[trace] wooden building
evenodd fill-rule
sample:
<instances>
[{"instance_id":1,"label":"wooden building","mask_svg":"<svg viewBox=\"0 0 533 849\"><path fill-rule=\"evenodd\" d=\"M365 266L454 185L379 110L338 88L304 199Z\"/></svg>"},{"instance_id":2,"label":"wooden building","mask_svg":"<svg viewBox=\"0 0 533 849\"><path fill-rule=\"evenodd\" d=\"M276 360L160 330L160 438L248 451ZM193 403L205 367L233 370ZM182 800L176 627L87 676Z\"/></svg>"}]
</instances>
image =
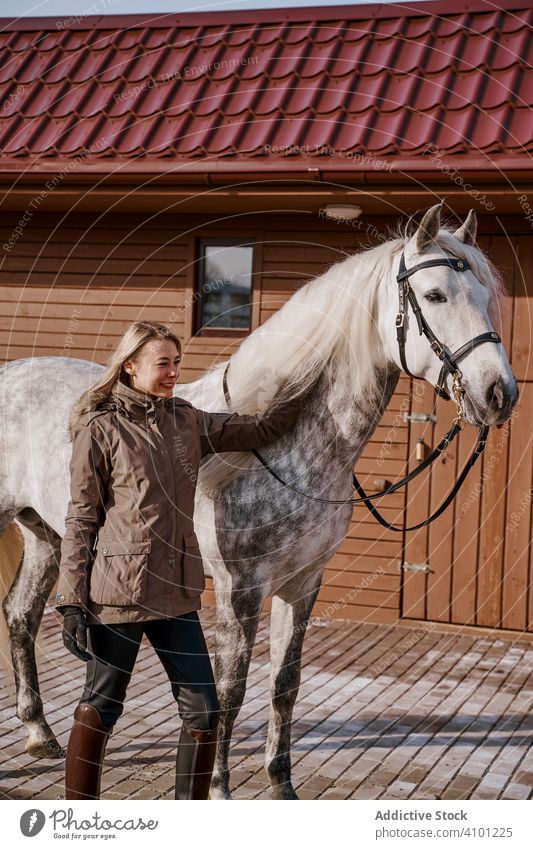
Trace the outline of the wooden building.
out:
<instances>
[{"instance_id":1,"label":"wooden building","mask_svg":"<svg viewBox=\"0 0 533 849\"><path fill-rule=\"evenodd\" d=\"M468 5L441 0L403 8L383 5L172 15L2 21L0 92L0 309L2 361L31 356L71 356L104 362L126 325L140 316L171 323L184 342L181 382L193 381L216 359L225 359L296 290L346 254L387 237L387 227L445 197L450 219L477 208L481 243L503 273L509 294L502 319L502 337L522 394L511 424L491 433L487 450L448 511L428 529L409 534L384 531L363 507L355 507L349 533L328 567L314 614L371 621L479 626L520 632L533 630L533 591L531 587L531 522L533 375L531 360L533 236L531 71L533 0L474 1ZM390 406L356 468L369 490L377 490L415 466L417 441L431 447L451 422L454 406L438 400L435 423L412 419L433 409L434 391L421 382L402 377ZM427 516L449 490L472 445L474 431L469 427L426 476L381 504L385 517L407 526ZM361 206L361 217L350 221L325 217L327 204Z\"/></svg>"}]
</instances>

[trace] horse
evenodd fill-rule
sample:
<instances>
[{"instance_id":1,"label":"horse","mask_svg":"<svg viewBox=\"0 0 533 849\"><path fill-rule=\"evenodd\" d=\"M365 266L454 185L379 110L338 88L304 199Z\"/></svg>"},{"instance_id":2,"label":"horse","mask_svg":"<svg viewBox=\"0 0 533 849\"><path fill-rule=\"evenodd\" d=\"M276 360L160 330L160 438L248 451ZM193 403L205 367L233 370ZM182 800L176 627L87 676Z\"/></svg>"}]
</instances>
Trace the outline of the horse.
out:
<instances>
[{"instance_id":1,"label":"horse","mask_svg":"<svg viewBox=\"0 0 533 849\"><path fill-rule=\"evenodd\" d=\"M398 226L386 241L346 256L296 291L276 313L244 339L230 359L214 364L196 381L175 386L177 395L208 411L258 413L267 408L279 384L290 385L293 394L307 393L300 416L290 431L262 452L287 488L260 466L251 451L207 456L202 462L197 483L194 522L206 573L213 578L216 608L214 673L221 710L217 755L209 797L230 800L229 750L234 724L244 700L249 666L263 604L270 597L270 710L265 757L270 796L275 799L298 799L291 778L291 721L300 681L302 648L308 620L321 585L324 568L347 534L352 514L351 496L354 464L377 426L395 390L404 362L412 375L436 385L442 363L410 313L405 316L404 347L400 353L395 329L398 306L398 268L403 256L408 267L420 261L440 260L439 266L425 268L408 277L423 314L444 345L452 352L476 333L488 333L498 324L501 299L507 295L499 272L475 242L477 222L474 209L457 230L441 223L442 202L427 209L419 225ZM0 535L15 523L22 535L24 551L19 565L4 557L1 576L8 591L3 604L16 687L16 715L27 729L26 751L35 757L64 757L43 710L35 659L35 642L45 605L57 579L60 549L69 494L67 421L74 401L101 375L104 365L72 358L34 357L10 362L0 368L4 408L2 442L5 450L0 471ZM508 420L518 396L517 385L502 344L478 344L460 361L465 421L474 425L499 425ZM448 257L461 258L464 274L446 264ZM225 368L232 409L222 388ZM298 493L312 493L323 500L308 500ZM446 385L451 393L452 374L446 374Z\"/></svg>"}]
</instances>

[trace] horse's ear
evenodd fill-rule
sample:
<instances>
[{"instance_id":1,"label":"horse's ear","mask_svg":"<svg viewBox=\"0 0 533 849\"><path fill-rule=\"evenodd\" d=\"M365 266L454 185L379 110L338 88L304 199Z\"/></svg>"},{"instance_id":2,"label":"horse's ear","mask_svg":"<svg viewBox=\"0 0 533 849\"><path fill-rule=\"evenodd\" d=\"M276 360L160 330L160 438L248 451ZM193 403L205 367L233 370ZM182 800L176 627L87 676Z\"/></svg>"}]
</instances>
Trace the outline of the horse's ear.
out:
<instances>
[{"instance_id":1,"label":"horse's ear","mask_svg":"<svg viewBox=\"0 0 533 849\"><path fill-rule=\"evenodd\" d=\"M417 253L421 253L427 244L435 238L440 228L440 218L442 207L442 202L431 207L425 214L420 224L416 234L416 249Z\"/></svg>"},{"instance_id":2,"label":"horse's ear","mask_svg":"<svg viewBox=\"0 0 533 849\"><path fill-rule=\"evenodd\" d=\"M477 217L474 209L471 208L463 224L455 231L454 236L463 243L469 245L474 245L477 232Z\"/></svg>"}]
</instances>

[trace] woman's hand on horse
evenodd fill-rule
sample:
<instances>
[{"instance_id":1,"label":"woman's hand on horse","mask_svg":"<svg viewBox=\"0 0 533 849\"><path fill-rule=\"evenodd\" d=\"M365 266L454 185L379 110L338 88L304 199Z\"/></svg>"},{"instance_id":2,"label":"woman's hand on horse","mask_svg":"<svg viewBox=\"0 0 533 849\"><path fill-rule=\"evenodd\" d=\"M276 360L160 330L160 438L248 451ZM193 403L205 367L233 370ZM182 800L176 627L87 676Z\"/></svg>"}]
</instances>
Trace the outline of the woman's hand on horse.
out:
<instances>
[{"instance_id":1,"label":"woman's hand on horse","mask_svg":"<svg viewBox=\"0 0 533 849\"><path fill-rule=\"evenodd\" d=\"M87 650L87 624L86 617L83 611L80 607L72 605L66 605L61 611L63 614L63 629L62 636L65 647L73 654L84 661L88 661L94 658Z\"/></svg>"}]
</instances>

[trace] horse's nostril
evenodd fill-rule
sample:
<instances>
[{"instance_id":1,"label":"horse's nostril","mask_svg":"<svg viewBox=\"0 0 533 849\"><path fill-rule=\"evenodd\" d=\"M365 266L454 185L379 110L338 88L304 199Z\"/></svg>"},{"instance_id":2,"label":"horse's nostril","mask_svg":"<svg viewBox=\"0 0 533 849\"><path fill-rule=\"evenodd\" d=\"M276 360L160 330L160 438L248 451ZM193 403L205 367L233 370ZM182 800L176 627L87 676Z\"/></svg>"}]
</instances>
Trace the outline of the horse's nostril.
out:
<instances>
[{"instance_id":1,"label":"horse's nostril","mask_svg":"<svg viewBox=\"0 0 533 849\"><path fill-rule=\"evenodd\" d=\"M489 387L486 394L487 405L493 409L498 410L502 408L504 404L504 400L503 383L500 377L498 380L492 383Z\"/></svg>"}]
</instances>

